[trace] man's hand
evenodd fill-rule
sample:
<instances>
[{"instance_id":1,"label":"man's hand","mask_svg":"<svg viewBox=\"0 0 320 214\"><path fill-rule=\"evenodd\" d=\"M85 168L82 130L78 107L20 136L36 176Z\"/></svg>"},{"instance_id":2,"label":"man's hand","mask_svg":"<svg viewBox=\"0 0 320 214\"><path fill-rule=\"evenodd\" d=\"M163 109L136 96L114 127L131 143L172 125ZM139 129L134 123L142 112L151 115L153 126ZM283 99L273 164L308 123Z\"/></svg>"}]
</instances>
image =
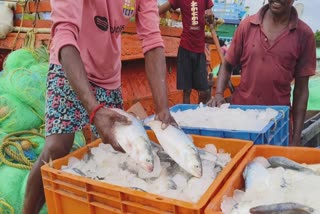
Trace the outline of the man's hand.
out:
<instances>
[{"instance_id":1,"label":"man's hand","mask_svg":"<svg viewBox=\"0 0 320 214\"><path fill-rule=\"evenodd\" d=\"M94 125L95 125L100 136L103 142L106 143L111 144L114 149L118 151L124 152L124 151L116 140L113 132L114 124L117 122L121 123L125 125L130 125L131 123L132 122L128 120L128 118L114 111L110 110L106 108L102 108L96 112L94 119Z\"/></svg>"},{"instance_id":2,"label":"man's hand","mask_svg":"<svg viewBox=\"0 0 320 214\"><path fill-rule=\"evenodd\" d=\"M155 119L158 120L162 122L162 128L164 129L170 125L176 126L177 127L178 125L176 121L174 119L170 113L171 112L167 109L168 110L160 111L157 115L156 113Z\"/></svg>"},{"instance_id":3,"label":"man's hand","mask_svg":"<svg viewBox=\"0 0 320 214\"><path fill-rule=\"evenodd\" d=\"M216 97L212 97L207 103L208 106L213 107L219 107L223 104L226 103L226 102L222 94L219 93L214 96Z\"/></svg>"},{"instance_id":4,"label":"man's hand","mask_svg":"<svg viewBox=\"0 0 320 214\"><path fill-rule=\"evenodd\" d=\"M205 20L206 24L210 26L210 25L214 25L214 15L211 9L209 9L205 11Z\"/></svg>"}]
</instances>

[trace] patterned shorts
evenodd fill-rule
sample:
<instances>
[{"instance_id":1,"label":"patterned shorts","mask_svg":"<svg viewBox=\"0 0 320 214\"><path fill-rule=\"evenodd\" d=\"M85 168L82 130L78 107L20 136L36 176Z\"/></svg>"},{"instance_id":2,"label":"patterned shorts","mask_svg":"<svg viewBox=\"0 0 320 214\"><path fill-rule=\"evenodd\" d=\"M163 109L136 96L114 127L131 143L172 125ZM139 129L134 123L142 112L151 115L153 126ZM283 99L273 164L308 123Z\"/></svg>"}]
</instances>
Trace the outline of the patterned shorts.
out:
<instances>
[{"instance_id":1,"label":"patterned shorts","mask_svg":"<svg viewBox=\"0 0 320 214\"><path fill-rule=\"evenodd\" d=\"M53 134L59 134L74 133L83 129L89 122L89 117L87 112L72 89L60 65L51 64L49 70L47 81L46 110L45 118L46 126L46 136L49 136ZM121 88L110 90L104 89L91 83L91 88L95 95L98 102L105 104L106 107L123 108L123 104ZM93 133L98 137L97 129L93 126L91 126Z\"/></svg>"}]
</instances>

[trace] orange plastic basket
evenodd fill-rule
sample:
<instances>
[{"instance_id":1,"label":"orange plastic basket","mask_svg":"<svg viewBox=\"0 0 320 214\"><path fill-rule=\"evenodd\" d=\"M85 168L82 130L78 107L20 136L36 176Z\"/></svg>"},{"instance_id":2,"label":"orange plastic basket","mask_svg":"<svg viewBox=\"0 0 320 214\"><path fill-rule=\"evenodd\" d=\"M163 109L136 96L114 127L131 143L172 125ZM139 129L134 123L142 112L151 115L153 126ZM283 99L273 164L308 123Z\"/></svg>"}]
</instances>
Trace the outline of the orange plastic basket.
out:
<instances>
[{"instance_id":1,"label":"orange plastic basket","mask_svg":"<svg viewBox=\"0 0 320 214\"><path fill-rule=\"evenodd\" d=\"M237 168L229 178L222 188L220 190L218 194L212 199L208 205L205 210L205 214L222 214L220 207L222 200L224 196L229 196L229 197L233 195L234 190L239 189L244 189L244 180L242 174L247 164L256 157L261 156L268 158L272 156L282 156L290 159L299 163L303 163L310 164L320 163L320 149L313 148L297 147L284 147L268 145L254 145L245 156Z\"/></svg>"},{"instance_id":2,"label":"orange plastic basket","mask_svg":"<svg viewBox=\"0 0 320 214\"><path fill-rule=\"evenodd\" d=\"M101 182L83 177L62 172L60 169L62 165L67 165L68 159L72 156L82 158L84 154L88 152L88 148L97 146L101 141L97 140L63 158L53 161L53 168L46 165L42 166L41 170L47 206L49 214L75 214L129 213L156 214L163 213L175 213L184 214L203 213L206 206L210 200L218 191L221 187L223 183L231 174L245 154L253 144L251 141L232 139L225 139L193 135L194 143L199 147L203 147L207 144L214 144L219 149L224 149L224 151L230 153L232 158L230 163L223 169L199 201L198 203L190 203L159 196ZM152 131L147 131L151 140L157 142L155 135Z\"/></svg>"}]
</instances>

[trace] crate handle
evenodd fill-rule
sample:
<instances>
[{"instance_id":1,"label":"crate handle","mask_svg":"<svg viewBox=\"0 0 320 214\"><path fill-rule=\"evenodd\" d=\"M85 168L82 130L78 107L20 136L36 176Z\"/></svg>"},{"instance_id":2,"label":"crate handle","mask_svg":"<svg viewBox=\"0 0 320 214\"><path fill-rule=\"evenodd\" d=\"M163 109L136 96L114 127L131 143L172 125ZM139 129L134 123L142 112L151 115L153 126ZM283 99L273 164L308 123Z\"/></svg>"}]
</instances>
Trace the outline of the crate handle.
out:
<instances>
[{"instance_id":1,"label":"crate handle","mask_svg":"<svg viewBox=\"0 0 320 214\"><path fill-rule=\"evenodd\" d=\"M279 110L280 113L282 113L282 118L280 119L284 119L285 117L285 111L283 110Z\"/></svg>"},{"instance_id":2,"label":"crate handle","mask_svg":"<svg viewBox=\"0 0 320 214\"><path fill-rule=\"evenodd\" d=\"M270 119L270 121L274 121L275 125L274 126L271 130L271 131L275 131L277 127L277 120L275 118L271 118L273 119Z\"/></svg>"}]
</instances>

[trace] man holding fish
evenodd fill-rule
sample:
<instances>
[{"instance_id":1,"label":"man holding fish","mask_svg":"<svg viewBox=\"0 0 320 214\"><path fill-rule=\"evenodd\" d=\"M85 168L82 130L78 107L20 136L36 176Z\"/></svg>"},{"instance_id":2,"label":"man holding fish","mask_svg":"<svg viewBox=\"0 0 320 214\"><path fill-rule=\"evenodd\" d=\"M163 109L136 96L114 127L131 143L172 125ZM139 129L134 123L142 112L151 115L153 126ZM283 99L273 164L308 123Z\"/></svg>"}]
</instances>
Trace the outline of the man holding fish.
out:
<instances>
[{"instance_id":1,"label":"man holding fish","mask_svg":"<svg viewBox=\"0 0 320 214\"><path fill-rule=\"evenodd\" d=\"M45 201L40 171L41 164L64 156L69 153L73 143L75 132L80 130L89 122L97 128L93 131L100 136L105 143L110 143L116 150L123 150L115 140L115 135L112 130L116 124L130 124L128 118L124 115L103 107L123 108L123 104L121 92L121 32L132 17L135 17L139 37L142 41L142 47L145 58L146 70L156 109L157 119L165 125L176 124L169 111L168 106L165 65L164 47L159 28L159 21L157 1L133 0L118 1L108 0L104 1L92 0L88 1L84 0L51 0L52 13L51 18L53 22L52 31L52 44L50 56L50 65L47 83L46 118L46 144L41 154L30 173L27 185L23 214L34 214L39 212ZM151 170L153 166L145 165L146 168Z\"/></svg>"}]
</instances>

